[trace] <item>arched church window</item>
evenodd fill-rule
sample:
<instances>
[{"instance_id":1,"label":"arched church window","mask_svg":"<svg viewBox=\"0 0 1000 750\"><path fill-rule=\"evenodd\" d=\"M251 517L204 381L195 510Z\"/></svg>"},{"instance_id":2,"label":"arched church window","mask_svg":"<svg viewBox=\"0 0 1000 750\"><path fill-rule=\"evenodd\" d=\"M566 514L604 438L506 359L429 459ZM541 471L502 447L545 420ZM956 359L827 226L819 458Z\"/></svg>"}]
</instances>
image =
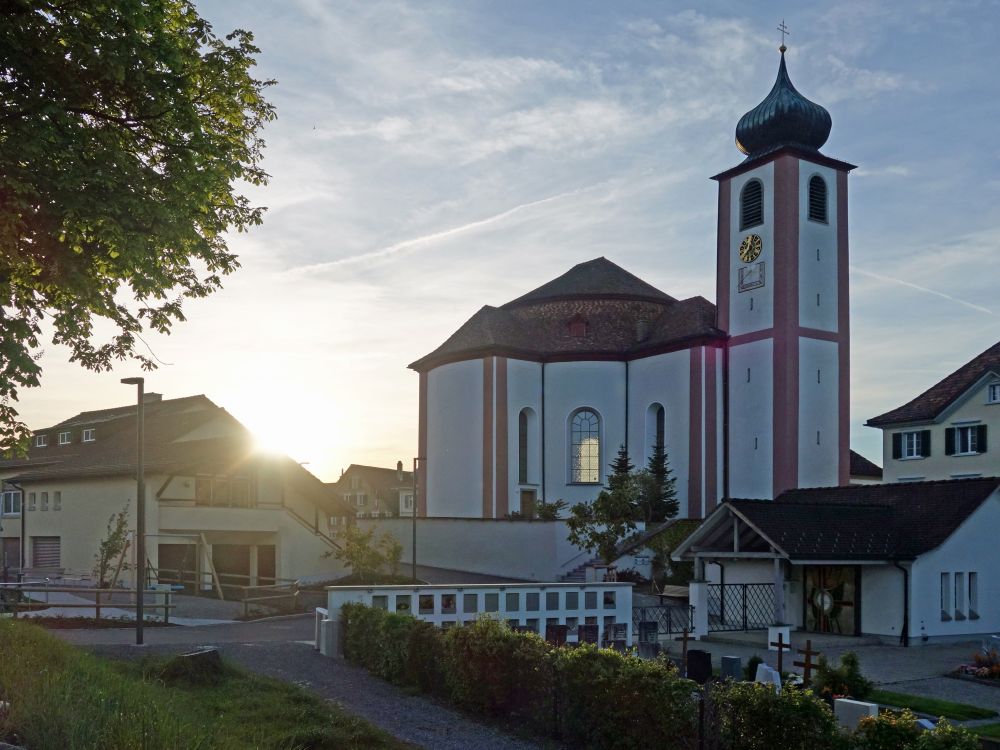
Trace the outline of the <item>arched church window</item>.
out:
<instances>
[{"instance_id":1,"label":"arched church window","mask_svg":"<svg viewBox=\"0 0 1000 750\"><path fill-rule=\"evenodd\" d=\"M823 178L818 175L814 175L809 182L809 208L808 217L810 220L822 223L827 223L827 187Z\"/></svg>"},{"instance_id":2,"label":"arched church window","mask_svg":"<svg viewBox=\"0 0 1000 750\"><path fill-rule=\"evenodd\" d=\"M646 414L646 431L645 433L646 441L645 449L650 456L655 447L665 447L665 409L662 404L653 402L647 409Z\"/></svg>"},{"instance_id":3,"label":"arched church window","mask_svg":"<svg viewBox=\"0 0 1000 750\"><path fill-rule=\"evenodd\" d=\"M757 179L752 179L746 183L742 189L740 199L740 230L763 224L763 183Z\"/></svg>"},{"instance_id":4,"label":"arched church window","mask_svg":"<svg viewBox=\"0 0 1000 750\"><path fill-rule=\"evenodd\" d=\"M656 405L655 412L655 440L654 445L659 448L663 448L665 443L665 408L661 405Z\"/></svg>"},{"instance_id":5,"label":"arched church window","mask_svg":"<svg viewBox=\"0 0 1000 750\"><path fill-rule=\"evenodd\" d=\"M524 484L528 482L528 452L529 430L529 409L522 409L519 414L518 435L518 479L519 483Z\"/></svg>"},{"instance_id":6,"label":"arched church window","mask_svg":"<svg viewBox=\"0 0 1000 750\"><path fill-rule=\"evenodd\" d=\"M584 408L574 412L570 421L570 443L571 483L600 483L601 442L600 437L600 417L592 410Z\"/></svg>"}]
</instances>

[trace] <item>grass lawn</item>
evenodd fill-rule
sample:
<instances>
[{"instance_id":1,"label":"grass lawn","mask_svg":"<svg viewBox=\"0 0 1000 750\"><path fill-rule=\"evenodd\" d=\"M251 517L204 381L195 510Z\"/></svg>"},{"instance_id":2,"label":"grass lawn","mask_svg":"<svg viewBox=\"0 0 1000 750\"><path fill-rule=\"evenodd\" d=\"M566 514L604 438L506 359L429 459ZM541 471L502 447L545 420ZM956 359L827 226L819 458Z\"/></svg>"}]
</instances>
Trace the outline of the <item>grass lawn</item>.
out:
<instances>
[{"instance_id":1,"label":"grass lawn","mask_svg":"<svg viewBox=\"0 0 1000 750\"><path fill-rule=\"evenodd\" d=\"M283 750L331 750L335 748L403 748L408 746L300 688L279 681L255 676L226 665L221 674L202 681L170 676L164 668L168 660L121 662L102 660L59 641L39 627L24 622L0 621L0 694L10 702L10 710L0 717L0 739L35 748L70 748L112 750L165 750L179 748L195 750L232 750L252 748Z\"/></svg>"},{"instance_id":2,"label":"grass lawn","mask_svg":"<svg viewBox=\"0 0 1000 750\"><path fill-rule=\"evenodd\" d=\"M915 712L927 714L936 717L943 717L957 721L992 718L999 715L996 711L969 705L930 698L882 690L875 690L870 697L871 701L899 708L908 708Z\"/></svg>"},{"instance_id":3,"label":"grass lawn","mask_svg":"<svg viewBox=\"0 0 1000 750\"><path fill-rule=\"evenodd\" d=\"M994 723L990 724L971 727L969 728L974 732L982 736L993 738L1000 738L1000 723Z\"/></svg>"}]
</instances>

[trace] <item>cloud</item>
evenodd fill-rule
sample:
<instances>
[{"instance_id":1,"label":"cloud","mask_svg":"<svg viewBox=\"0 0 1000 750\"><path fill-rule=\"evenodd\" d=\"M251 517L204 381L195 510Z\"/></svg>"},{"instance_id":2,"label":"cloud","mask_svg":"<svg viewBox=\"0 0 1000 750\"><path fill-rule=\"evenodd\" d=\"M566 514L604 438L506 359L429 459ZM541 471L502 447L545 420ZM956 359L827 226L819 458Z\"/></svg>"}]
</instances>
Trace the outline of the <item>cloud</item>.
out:
<instances>
[{"instance_id":1,"label":"cloud","mask_svg":"<svg viewBox=\"0 0 1000 750\"><path fill-rule=\"evenodd\" d=\"M910 288L923 293L933 295L973 310L991 315L996 315L991 309L953 296L937 290L932 289L901 279L876 273L851 265L849 271L880 281Z\"/></svg>"}]
</instances>

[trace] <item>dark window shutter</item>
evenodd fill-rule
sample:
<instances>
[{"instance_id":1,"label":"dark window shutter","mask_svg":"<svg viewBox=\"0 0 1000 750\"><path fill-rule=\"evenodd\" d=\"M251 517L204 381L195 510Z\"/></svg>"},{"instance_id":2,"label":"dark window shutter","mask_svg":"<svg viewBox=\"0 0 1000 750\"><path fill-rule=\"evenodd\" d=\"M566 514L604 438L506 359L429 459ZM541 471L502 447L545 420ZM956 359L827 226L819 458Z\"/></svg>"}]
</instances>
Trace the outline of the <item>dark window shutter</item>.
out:
<instances>
[{"instance_id":1,"label":"dark window shutter","mask_svg":"<svg viewBox=\"0 0 1000 750\"><path fill-rule=\"evenodd\" d=\"M740 203L740 230L763 224L763 186L760 180L755 179L746 183L741 192Z\"/></svg>"},{"instance_id":2,"label":"dark window shutter","mask_svg":"<svg viewBox=\"0 0 1000 750\"><path fill-rule=\"evenodd\" d=\"M977 428L977 451L984 454L987 450L987 425L979 425Z\"/></svg>"},{"instance_id":3,"label":"dark window shutter","mask_svg":"<svg viewBox=\"0 0 1000 750\"><path fill-rule=\"evenodd\" d=\"M921 447L921 451L920 455L923 457L929 457L931 454L931 430L922 430L920 439Z\"/></svg>"},{"instance_id":4,"label":"dark window shutter","mask_svg":"<svg viewBox=\"0 0 1000 750\"><path fill-rule=\"evenodd\" d=\"M809 186L809 195L808 218L813 221L827 223L827 189L825 181L819 176L815 175L810 179Z\"/></svg>"},{"instance_id":5,"label":"dark window shutter","mask_svg":"<svg viewBox=\"0 0 1000 750\"><path fill-rule=\"evenodd\" d=\"M955 450L956 428L946 428L945 433L945 454L950 456L955 454Z\"/></svg>"},{"instance_id":6,"label":"dark window shutter","mask_svg":"<svg viewBox=\"0 0 1000 750\"><path fill-rule=\"evenodd\" d=\"M892 435L892 455L893 459L900 459L902 454L902 433L896 433Z\"/></svg>"}]
</instances>

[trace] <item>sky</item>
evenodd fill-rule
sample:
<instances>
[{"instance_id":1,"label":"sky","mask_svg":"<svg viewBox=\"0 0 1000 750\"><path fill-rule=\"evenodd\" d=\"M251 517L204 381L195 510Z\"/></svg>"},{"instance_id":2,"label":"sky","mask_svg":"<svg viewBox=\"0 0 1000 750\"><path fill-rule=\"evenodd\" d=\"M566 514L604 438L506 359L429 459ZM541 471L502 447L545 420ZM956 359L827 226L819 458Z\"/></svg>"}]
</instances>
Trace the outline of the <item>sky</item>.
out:
<instances>
[{"instance_id":1,"label":"sky","mask_svg":"<svg viewBox=\"0 0 1000 750\"><path fill-rule=\"evenodd\" d=\"M287 453L330 482L351 462L389 466L416 455L417 375L406 366L438 346L482 305L501 305L584 261L603 255L676 298L702 295L714 301L717 185L708 178L742 161L734 145L735 122L769 92L777 70L782 14L789 29L787 61L791 79L802 94L830 110L834 128L822 153L860 166L849 177L852 329L851 446L881 464L880 433L863 422L914 397L1000 338L1000 77L996 32L1000 25L1000 3L991 1L789 3L550 0L400 2L396 0L197 0L196 7L221 36L234 28L250 29L262 51L256 75L279 81L268 91L279 117L265 129L268 186L247 192L254 204L268 207L262 227L229 238L243 265L212 298L189 303L173 335L145 337L161 366L146 376L146 388L169 398L204 393L256 432L264 444ZM79 411L125 404L134 396L118 380L139 370L124 363L112 373L94 374L68 363L65 350L49 344L42 358L42 387L21 393L20 411L31 427L46 427Z\"/></svg>"}]
</instances>

